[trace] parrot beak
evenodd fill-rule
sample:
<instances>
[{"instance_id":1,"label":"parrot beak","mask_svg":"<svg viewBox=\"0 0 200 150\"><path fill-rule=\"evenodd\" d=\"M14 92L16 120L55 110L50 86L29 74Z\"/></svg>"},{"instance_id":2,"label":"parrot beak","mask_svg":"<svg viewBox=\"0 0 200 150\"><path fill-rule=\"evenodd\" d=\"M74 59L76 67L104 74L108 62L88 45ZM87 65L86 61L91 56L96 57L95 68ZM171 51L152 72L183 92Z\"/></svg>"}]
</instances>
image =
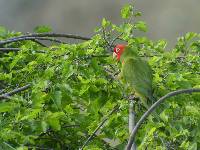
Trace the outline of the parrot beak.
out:
<instances>
[{"instance_id":1,"label":"parrot beak","mask_svg":"<svg viewBox=\"0 0 200 150\"><path fill-rule=\"evenodd\" d=\"M113 54L113 59L116 59L117 55L114 51Z\"/></svg>"}]
</instances>

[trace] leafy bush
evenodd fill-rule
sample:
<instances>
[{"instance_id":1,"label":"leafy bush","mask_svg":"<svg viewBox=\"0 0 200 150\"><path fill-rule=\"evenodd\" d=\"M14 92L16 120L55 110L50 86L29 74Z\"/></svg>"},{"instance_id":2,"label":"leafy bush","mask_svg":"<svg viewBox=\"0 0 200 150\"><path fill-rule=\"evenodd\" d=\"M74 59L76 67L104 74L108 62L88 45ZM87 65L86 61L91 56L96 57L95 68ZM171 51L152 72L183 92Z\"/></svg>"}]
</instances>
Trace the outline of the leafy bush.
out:
<instances>
[{"instance_id":1,"label":"leafy bush","mask_svg":"<svg viewBox=\"0 0 200 150\"><path fill-rule=\"evenodd\" d=\"M112 110L116 108L115 112L108 116L108 120L98 133L84 149L123 149L127 142L128 136L128 97L130 94L130 89L121 81L116 78L121 66L114 61L111 57L112 46L116 43L125 42L131 45L136 45L139 49L140 56L146 58L151 66L153 71L153 81L154 95L158 98L173 90L196 87L200 87L200 35L196 33L187 33L184 37L180 37L175 47L171 50L166 50L167 43L163 40L155 41L151 41L146 37L134 35L136 32L147 31L146 24L142 21L133 22L132 19L141 15L141 12L136 12L134 7L130 5L125 5L121 11L121 16L124 22L119 25L114 24L104 18L102 22L102 26L96 29L95 34L91 39L87 38L75 37L86 41L70 44L57 39L55 34L42 34L52 30L48 27L42 26L35 29L38 34L29 34L24 37L22 32L11 32L0 26L0 91L1 95L0 112L0 145L1 149L76 149L80 148L106 115ZM161 120L158 121L151 116L143 125L137 135L136 142L139 149L196 149L200 147L200 109L200 94L192 94L190 95L182 95L172 98L163 104L157 111L160 115ZM146 110L139 101L135 105L135 109L137 120ZM3 94L24 86L28 86L23 90L8 94ZM41 44L41 40L50 40L51 42ZM112 140L118 140L115 145ZM60 37L66 37L63 33Z\"/></svg>"}]
</instances>

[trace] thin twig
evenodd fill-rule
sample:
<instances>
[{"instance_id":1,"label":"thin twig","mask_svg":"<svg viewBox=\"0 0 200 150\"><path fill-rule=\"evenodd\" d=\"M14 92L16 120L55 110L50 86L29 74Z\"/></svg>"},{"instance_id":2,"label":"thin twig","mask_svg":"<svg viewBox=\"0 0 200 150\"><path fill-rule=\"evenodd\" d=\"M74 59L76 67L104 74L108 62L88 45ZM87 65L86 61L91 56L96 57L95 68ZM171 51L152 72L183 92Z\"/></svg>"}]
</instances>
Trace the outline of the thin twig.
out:
<instances>
[{"instance_id":1,"label":"thin twig","mask_svg":"<svg viewBox=\"0 0 200 150\"><path fill-rule=\"evenodd\" d=\"M28 84L24 86L19 88L14 89L14 90L1 95L0 96L0 100L3 99L9 99L9 97L15 94L25 90L29 88L31 85L32 84Z\"/></svg>"},{"instance_id":2,"label":"thin twig","mask_svg":"<svg viewBox=\"0 0 200 150\"><path fill-rule=\"evenodd\" d=\"M11 52L17 52L23 49L19 48L0 48L0 52L4 53ZM43 50L39 50L29 49L27 49L31 51L32 50L39 53L44 53L47 51Z\"/></svg>"},{"instance_id":3,"label":"thin twig","mask_svg":"<svg viewBox=\"0 0 200 150\"><path fill-rule=\"evenodd\" d=\"M45 135L50 132L53 132L53 129L50 128L48 129L44 132L40 133L38 136L40 137ZM66 125L62 126L62 128L76 128L81 126L79 125Z\"/></svg>"},{"instance_id":4,"label":"thin twig","mask_svg":"<svg viewBox=\"0 0 200 150\"><path fill-rule=\"evenodd\" d=\"M56 42L56 43L63 43L63 44L68 44L65 42L58 39L50 38L49 37L32 37L32 38L35 38L36 40L48 40L48 41ZM31 38L31 37L30 37Z\"/></svg>"},{"instance_id":5,"label":"thin twig","mask_svg":"<svg viewBox=\"0 0 200 150\"><path fill-rule=\"evenodd\" d=\"M49 38L50 37L24 37L22 38L17 38L10 40L4 41L0 41L0 45L8 44L11 43L20 41L31 40L38 43L39 42L35 40L44 40L51 41L59 43L63 43L66 44L66 42L61 41L61 40Z\"/></svg>"},{"instance_id":6,"label":"thin twig","mask_svg":"<svg viewBox=\"0 0 200 150\"><path fill-rule=\"evenodd\" d=\"M83 150L83 149L93 138L97 132L104 124L114 112L115 112L119 109L119 105L116 105L113 109L102 121L97 127L94 131L85 142L81 148L78 150Z\"/></svg>"},{"instance_id":7,"label":"thin twig","mask_svg":"<svg viewBox=\"0 0 200 150\"><path fill-rule=\"evenodd\" d=\"M99 141L103 143L105 149L109 149L110 150L110 149L114 150L118 150L118 149L113 147L110 143L108 143L110 142L105 139L103 139L99 137L97 137ZM95 137L96 137L96 136L95 135Z\"/></svg>"},{"instance_id":8,"label":"thin twig","mask_svg":"<svg viewBox=\"0 0 200 150\"><path fill-rule=\"evenodd\" d=\"M109 48L110 46L111 48L111 46L107 38L106 39L106 35L105 28L103 26L102 29L103 38L107 44Z\"/></svg>"},{"instance_id":9,"label":"thin twig","mask_svg":"<svg viewBox=\"0 0 200 150\"><path fill-rule=\"evenodd\" d=\"M36 37L60 37L73 39L86 40L90 40L91 38L80 36L79 35L67 34L51 33L32 33L34 34L30 34L16 37L5 40L0 41L0 45L3 45L11 43L17 41L24 39L29 39L30 41L32 37L33 39Z\"/></svg>"},{"instance_id":10,"label":"thin twig","mask_svg":"<svg viewBox=\"0 0 200 150\"><path fill-rule=\"evenodd\" d=\"M42 46L43 47L49 47L47 45L43 43L36 39L33 39L32 41Z\"/></svg>"},{"instance_id":11,"label":"thin twig","mask_svg":"<svg viewBox=\"0 0 200 150\"><path fill-rule=\"evenodd\" d=\"M136 134L139 128L143 122L156 108L160 106L160 104L166 100L166 99L180 94L187 93L200 92L200 88L193 88L189 89L186 89L174 91L169 93L162 97L149 108L143 115L137 123L132 131L130 136L129 139L128 143L126 147L126 150L130 150L134 140Z\"/></svg>"},{"instance_id":12,"label":"thin twig","mask_svg":"<svg viewBox=\"0 0 200 150\"><path fill-rule=\"evenodd\" d=\"M61 128L73 128L80 127L80 125L65 125Z\"/></svg>"},{"instance_id":13,"label":"thin twig","mask_svg":"<svg viewBox=\"0 0 200 150\"><path fill-rule=\"evenodd\" d=\"M44 150L53 150L53 148L47 148L31 145L33 146L30 146L26 145L28 146L24 145L27 147L29 148L27 149L31 149Z\"/></svg>"},{"instance_id":14,"label":"thin twig","mask_svg":"<svg viewBox=\"0 0 200 150\"><path fill-rule=\"evenodd\" d=\"M15 52L22 50L19 48L0 48L0 52L6 52L17 51Z\"/></svg>"},{"instance_id":15,"label":"thin twig","mask_svg":"<svg viewBox=\"0 0 200 150\"><path fill-rule=\"evenodd\" d=\"M86 40L90 40L92 39L88 37L84 37L79 35L68 34L60 33L31 33L33 34L24 35L24 37L60 37L72 39ZM23 37L22 35L21 37Z\"/></svg>"},{"instance_id":16,"label":"thin twig","mask_svg":"<svg viewBox=\"0 0 200 150\"><path fill-rule=\"evenodd\" d=\"M5 90L6 89L1 89L0 92L1 95Z\"/></svg>"},{"instance_id":17,"label":"thin twig","mask_svg":"<svg viewBox=\"0 0 200 150\"><path fill-rule=\"evenodd\" d=\"M88 55L76 58L79 60L80 59L85 59L98 58L99 57L100 58L109 57L111 55L103 54L101 55Z\"/></svg>"},{"instance_id":18,"label":"thin twig","mask_svg":"<svg viewBox=\"0 0 200 150\"><path fill-rule=\"evenodd\" d=\"M124 34L122 33L121 33L118 35L111 41L110 46L111 47L112 47L114 42L121 36Z\"/></svg>"},{"instance_id":19,"label":"thin twig","mask_svg":"<svg viewBox=\"0 0 200 150\"><path fill-rule=\"evenodd\" d=\"M16 150L16 149L6 142L3 142L5 145L9 147L9 149L11 149Z\"/></svg>"}]
</instances>

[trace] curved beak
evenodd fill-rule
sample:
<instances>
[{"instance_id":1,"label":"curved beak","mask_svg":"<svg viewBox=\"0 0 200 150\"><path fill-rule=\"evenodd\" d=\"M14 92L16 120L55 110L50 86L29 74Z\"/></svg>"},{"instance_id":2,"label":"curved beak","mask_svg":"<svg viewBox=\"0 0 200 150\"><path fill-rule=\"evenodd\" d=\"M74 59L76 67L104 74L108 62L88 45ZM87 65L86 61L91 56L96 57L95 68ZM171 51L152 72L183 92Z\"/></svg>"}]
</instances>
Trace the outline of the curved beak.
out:
<instances>
[{"instance_id":1,"label":"curved beak","mask_svg":"<svg viewBox=\"0 0 200 150\"><path fill-rule=\"evenodd\" d=\"M117 54L114 52L113 53L113 59L116 59L117 58Z\"/></svg>"}]
</instances>

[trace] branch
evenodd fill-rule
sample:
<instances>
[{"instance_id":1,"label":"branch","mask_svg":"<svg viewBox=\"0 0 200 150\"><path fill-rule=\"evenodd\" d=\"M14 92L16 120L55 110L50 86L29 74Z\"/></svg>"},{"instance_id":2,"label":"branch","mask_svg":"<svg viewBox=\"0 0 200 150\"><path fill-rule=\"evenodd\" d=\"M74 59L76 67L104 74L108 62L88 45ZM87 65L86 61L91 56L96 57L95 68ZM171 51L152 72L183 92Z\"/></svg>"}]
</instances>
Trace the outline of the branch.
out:
<instances>
[{"instance_id":1,"label":"branch","mask_svg":"<svg viewBox=\"0 0 200 150\"><path fill-rule=\"evenodd\" d=\"M1 89L0 92L1 95L5 90L6 89Z\"/></svg>"},{"instance_id":2,"label":"branch","mask_svg":"<svg viewBox=\"0 0 200 150\"><path fill-rule=\"evenodd\" d=\"M29 38L33 38L35 40L46 40L58 43L68 44L67 43L58 39L51 38L47 37L26 37Z\"/></svg>"},{"instance_id":3,"label":"branch","mask_svg":"<svg viewBox=\"0 0 200 150\"><path fill-rule=\"evenodd\" d=\"M81 36L77 35L70 34L66 34L50 33L32 33L34 34L30 34L16 37L12 38L2 41L0 41L0 45L3 45L11 43L17 41L24 39L29 39L30 41L33 37L33 39L37 37L60 37L74 39L86 40L90 40L91 38Z\"/></svg>"},{"instance_id":4,"label":"branch","mask_svg":"<svg viewBox=\"0 0 200 150\"><path fill-rule=\"evenodd\" d=\"M62 43L66 44L66 42L61 41L61 40L49 38L50 37L22 37L24 38L20 37L22 38L15 38L4 41L0 41L0 45L8 44L11 43L20 41L31 40L34 42L35 42L41 45L41 44L42 43L38 43L40 42L36 40L43 40L52 41L58 43ZM45 45L43 44L42 44L43 47ZM46 45L45 46L46 48Z\"/></svg>"},{"instance_id":5,"label":"branch","mask_svg":"<svg viewBox=\"0 0 200 150\"><path fill-rule=\"evenodd\" d=\"M80 125L65 125L61 128L73 128L80 127Z\"/></svg>"},{"instance_id":6,"label":"branch","mask_svg":"<svg viewBox=\"0 0 200 150\"><path fill-rule=\"evenodd\" d=\"M32 41L44 47L49 47L38 40L37 39L33 39Z\"/></svg>"},{"instance_id":7,"label":"branch","mask_svg":"<svg viewBox=\"0 0 200 150\"><path fill-rule=\"evenodd\" d=\"M46 131L39 134L38 137L41 137L51 132L53 132L53 129L51 128L47 129ZM61 128L75 128L80 127L80 125L65 125Z\"/></svg>"},{"instance_id":8,"label":"branch","mask_svg":"<svg viewBox=\"0 0 200 150\"><path fill-rule=\"evenodd\" d=\"M78 150L83 150L83 149L93 138L97 132L104 124L114 112L115 112L119 109L119 105L116 105L113 109L102 121L97 127L94 131L85 142L81 148Z\"/></svg>"},{"instance_id":9,"label":"branch","mask_svg":"<svg viewBox=\"0 0 200 150\"><path fill-rule=\"evenodd\" d=\"M110 45L113 46L115 46L113 44L119 37L123 35L123 33L120 34L119 34L111 41Z\"/></svg>"},{"instance_id":10,"label":"branch","mask_svg":"<svg viewBox=\"0 0 200 150\"><path fill-rule=\"evenodd\" d=\"M0 52L4 53L11 52L17 52L23 49L19 48L0 48ZM33 50L36 52L41 53L45 53L45 50ZM29 50L31 50L30 48ZM1 93L1 92L0 91L0 93Z\"/></svg>"},{"instance_id":11,"label":"branch","mask_svg":"<svg viewBox=\"0 0 200 150\"><path fill-rule=\"evenodd\" d=\"M80 36L78 35L68 34L64 34L60 33L62 34L56 33L32 33L34 34L24 35L24 37L60 37L72 39L88 40L91 40L91 38L87 37ZM23 37L22 35L21 37Z\"/></svg>"},{"instance_id":12,"label":"branch","mask_svg":"<svg viewBox=\"0 0 200 150\"><path fill-rule=\"evenodd\" d=\"M14 90L1 95L0 96L0 100L3 99L9 99L9 97L15 94L25 90L29 88L29 87L32 85L28 84L24 86L19 88L14 89Z\"/></svg>"},{"instance_id":13,"label":"branch","mask_svg":"<svg viewBox=\"0 0 200 150\"><path fill-rule=\"evenodd\" d=\"M0 52L6 52L17 51L15 52L22 50L19 48L0 48Z\"/></svg>"},{"instance_id":14,"label":"branch","mask_svg":"<svg viewBox=\"0 0 200 150\"><path fill-rule=\"evenodd\" d=\"M129 106L129 123L128 121L129 129L129 133L130 135L135 126L136 116L136 114L134 108L134 104L135 96L130 96L129 101L130 99ZM131 150L136 150L136 144L134 140L132 146Z\"/></svg>"},{"instance_id":15,"label":"branch","mask_svg":"<svg viewBox=\"0 0 200 150\"><path fill-rule=\"evenodd\" d=\"M13 150L17 150L16 149L6 142L3 142L3 144L4 144L8 147Z\"/></svg>"},{"instance_id":16,"label":"branch","mask_svg":"<svg viewBox=\"0 0 200 150\"><path fill-rule=\"evenodd\" d=\"M108 47L112 47L111 46L107 38L106 39L106 35L105 28L103 26L102 29L103 38L105 41Z\"/></svg>"},{"instance_id":17,"label":"branch","mask_svg":"<svg viewBox=\"0 0 200 150\"><path fill-rule=\"evenodd\" d=\"M99 137L97 137L99 141L103 143L105 149L114 150L118 150L118 149L113 147L110 143L108 143L110 142L105 139L103 139ZM96 137L96 136L95 135L95 137Z\"/></svg>"},{"instance_id":18,"label":"branch","mask_svg":"<svg viewBox=\"0 0 200 150\"><path fill-rule=\"evenodd\" d=\"M103 54L101 55L87 55L76 58L79 60L82 59L87 59L96 58L100 58L109 57L111 55Z\"/></svg>"},{"instance_id":19,"label":"branch","mask_svg":"<svg viewBox=\"0 0 200 150\"><path fill-rule=\"evenodd\" d=\"M128 143L126 147L126 150L130 150L134 140L136 134L139 128L143 122L156 108L160 106L160 104L166 100L166 99L180 94L187 93L200 92L200 88L193 88L189 89L186 89L174 91L169 93L162 97L149 108L143 115L140 119L135 126L135 127L132 131L130 136L129 139Z\"/></svg>"}]
</instances>

